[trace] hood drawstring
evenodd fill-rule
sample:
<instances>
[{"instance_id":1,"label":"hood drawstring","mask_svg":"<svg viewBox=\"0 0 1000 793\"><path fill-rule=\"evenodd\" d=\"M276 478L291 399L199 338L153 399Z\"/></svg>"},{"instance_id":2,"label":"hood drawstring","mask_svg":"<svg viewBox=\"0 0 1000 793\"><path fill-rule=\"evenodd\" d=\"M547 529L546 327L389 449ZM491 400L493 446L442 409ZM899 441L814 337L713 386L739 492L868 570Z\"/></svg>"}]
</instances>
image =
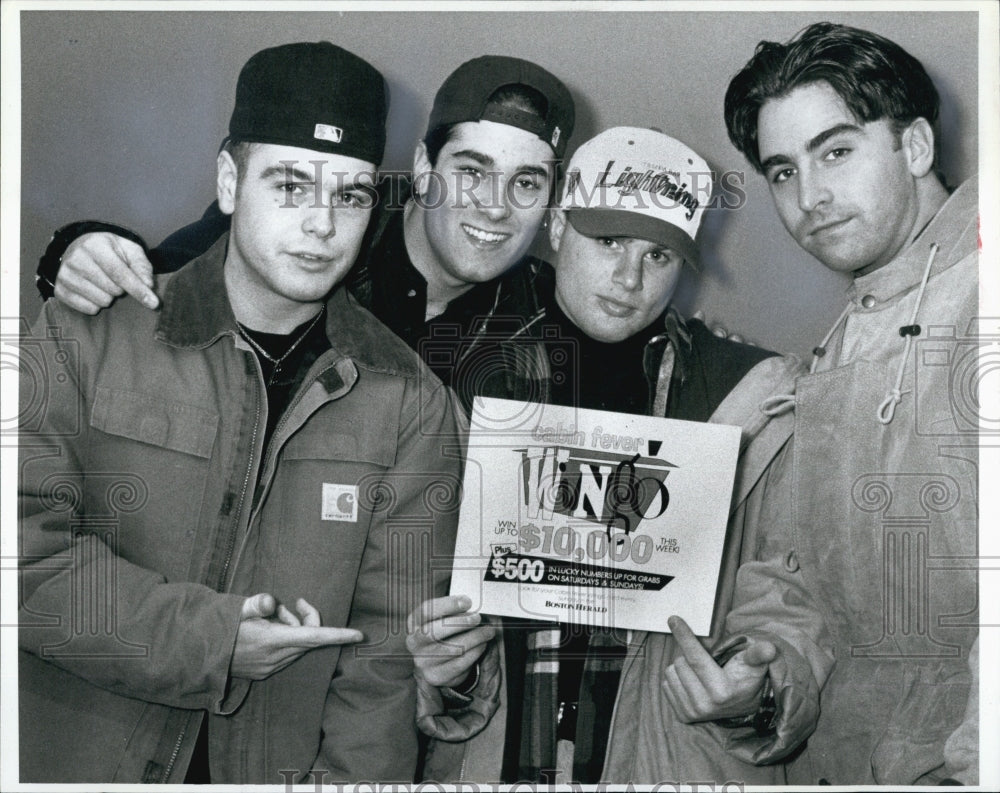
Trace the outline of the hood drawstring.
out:
<instances>
[{"instance_id":1,"label":"hood drawstring","mask_svg":"<svg viewBox=\"0 0 1000 793\"><path fill-rule=\"evenodd\" d=\"M820 344L811 351L813 355L809 370L809 374L814 374L818 366L820 359L826 355L826 347L832 337L854 307L849 303L843 310Z\"/></svg>"},{"instance_id":2,"label":"hood drawstring","mask_svg":"<svg viewBox=\"0 0 1000 793\"><path fill-rule=\"evenodd\" d=\"M932 243L912 314L910 318L910 324L899 327L899 334L906 339L904 352L897 375L896 383L879 406L876 415L880 423L887 425L893 420L896 406L901 400L902 395L901 386L913 338L921 333L921 327L914 323L921 304L931 268L939 247L938 243ZM814 374L820 360L826 353L826 346L853 308L853 304L848 303L819 346L814 348L809 373ZM786 394L771 396L761 404L761 409L766 415L777 416L794 407L795 401L795 394Z\"/></svg>"},{"instance_id":3,"label":"hood drawstring","mask_svg":"<svg viewBox=\"0 0 1000 793\"><path fill-rule=\"evenodd\" d=\"M764 414L773 417L781 415L794 407L795 401L795 397L794 393L774 395L769 397L762 402L760 408Z\"/></svg>"},{"instance_id":4,"label":"hood drawstring","mask_svg":"<svg viewBox=\"0 0 1000 793\"><path fill-rule=\"evenodd\" d=\"M914 337L920 334L921 330L920 326L915 323L933 262L939 247L937 243L931 243L930 251L909 324L899 328L900 335L905 337L905 346L903 355L897 375L896 383L879 406L877 413L878 420L884 425L888 425L893 420L895 409L902 397L901 386Z\"/></svg>"},{"instance_id":5,"label":"hood drawstring","mask_svg":"<svg viewBox=\"0 0 1000 793\"><path fill-rule=\"evenodd\" d=\"M795 406L795 393L772 395L761 404L761 409L766 415L773 416L780 415ZM833 335L843 322L853 306L849 303L843 310L820 344L812 350L813 355L808 374L814 374L819 361L826 353L826 347Z\"/></svg>"}]
</instances>

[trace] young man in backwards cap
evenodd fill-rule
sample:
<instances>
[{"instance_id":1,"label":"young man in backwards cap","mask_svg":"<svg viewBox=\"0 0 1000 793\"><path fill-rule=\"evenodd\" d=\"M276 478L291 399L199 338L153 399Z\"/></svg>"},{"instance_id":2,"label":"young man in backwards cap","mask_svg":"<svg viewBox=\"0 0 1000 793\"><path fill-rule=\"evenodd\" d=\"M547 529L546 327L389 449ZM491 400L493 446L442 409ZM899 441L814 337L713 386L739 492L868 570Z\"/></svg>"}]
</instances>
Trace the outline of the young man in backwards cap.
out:
<instances>
[{"instance_id":1,"label":"young man in backwards cap","mask_svg":"<svg viewBox=\"0 0 1000 793\"><path fill-rule=\"evenodd\" d=\"M751 538L757 530L752 520L766 486L766 468L789 437L791 419L773 420L760 409L764 399L791 389L798 361L715 336L701 321L684 321L669 304L684 267L698 270L696 234L712 189L709 165L686 145L656 130L621 127L607 130L581 146L571 159L561 206L552 212L549 238L556 253L554 269L543 268L535 283L545 313L544 324L577 343L577 384L508 368L516 394L579 407L742 425L744 434L712 636L717 638L731 599L735 572L742 557L744 525ZM669 756L661 727L671 714L662 675L676 654L676 644L702 646L681 621L673 622L674 635L594 629L573 625L539 625L504 617L501 631L468 613L469 598L454 596L426 602L411 618L410 645L421 693L420 727L440 739L432 743L424 775L433 780L652 783L676 778L677 758ZM730 659L723 671L733 699L756 707L761 695L760 675L744 675L744 670L781 662L772 644L750 641L719 649ZM781 730L805 730L815 713L785 714ZM795 606L775 604L768 618L795 620ZM777 781L775 769L756 769L755 782ZM473 669L474 688L457 692ZM790 678L808 670L790 670Z\"/></svg>"},{"instance_id":2,"label":"young man in backwards cap","mask_svg":"<svg viewBox=\"0 0 1000 793\"><path fill-rule=\"evenodd\" d=\"M427 501L427 488L458 488L457 461L443 452L456 430L449 396L411 350L337 286L357 257L370 216L370 180L383 154L387 102L382 74L356 56L327 42L283 45L257 53L241 70L228 138L217 162L217 197L231 228L189 266L156 282L158 313L126 300L92 319L48 301L34 329L34 338L49 354L36 378L21 376L25 406L41 391L47 398L21 436L20 773L21 782L283 784L316 781L411 780L416 763L415 692L402 626L413 604L443 583L413 547L438 556L451 553L456 513L447 495Z\"/></svg>"},{"instance_id":3,"label":"young man in backwards cap","mask_svg":"<svg viewBox=\"0 0 1000 793\"><path fill-rule=\"evenodd\" d=\"M455 388L466 408L494 371L496 342L521 332L540 312L530 282L539 263L526 255L546 216L555 187L558 161L562 158L574 125L574 103L567 89L555 76L533 63L518 58L488 55L469 60L449 75L436 94L425 135L415 148L411 182L392 178L382 183L378 210L357 266L346 281L355 296L425 359L438 376ZM125 290L153 308L157 300L148 287L152 267L169 272L204 250L225 230L229 218L211 208L202 220L172 235L146 258L142 240L129 231L105 224L75 223L60 230L40 263L38 285L46 297L52 294L76 309L92 314Z\"/></svg>"}]
</instances>

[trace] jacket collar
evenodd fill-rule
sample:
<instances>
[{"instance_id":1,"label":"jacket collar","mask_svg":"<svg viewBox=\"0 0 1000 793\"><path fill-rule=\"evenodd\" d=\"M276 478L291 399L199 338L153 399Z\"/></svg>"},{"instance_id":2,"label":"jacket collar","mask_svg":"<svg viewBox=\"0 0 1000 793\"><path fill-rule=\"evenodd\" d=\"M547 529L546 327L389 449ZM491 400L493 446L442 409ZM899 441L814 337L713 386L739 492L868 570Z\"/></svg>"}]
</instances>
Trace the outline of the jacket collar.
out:
<instances>
[{"instance_id":1,"label":"jacket collar","mask_svg":"<svg viewBox=\"0 0 1000 793\"><path fill-rule=\"evenodd\" d=\"M357 302L344 286L338 286L327 301L327 316L326 331L334 350L344 357L351 358L360 368L408 377L417 377L420 365L418 356L411 348Z\"/></svg>"},{"instance_id":2,"label":"jacket collar","mask_svg":"<svg viewBox=\"0 0 1000 793\"><path fill-rule=\"evenodd\" d=\"M175 347L196 349L208 346L224 335L237 333L237 325L226 291L223 270L229 234L225 233L205 253L193 260L170 277L165 287L160 314L155 333L157 340Z\"/></svg>"},{"instance_id":3,"label":"jacket collar","mask_svg":"<svg viewBox=\"0 0 1000 793\"><path fill-rule=\"evenodd\" d=\"M155 338L174 347L196 349L207 347L225 335L238 335L237 325L226 289L223 269L229 236L227 232L206 252L183 267L170 277L165 287ZM407 346L353 299L344 287L337 287L327 300L326 332L337 359L350 358L359 366L370 370L413 377L418 373L418 358Z\"/></svg>"},{"instance_id":4,"label":"jacket collar","mask_svg":"<svg viewBox=\"0 0 1000 793\"><path fill-rule=\"evenodd\" d=\"M932 244L937 244L939 249L934 258L930 273L931 277L949 268L976 251L978 230L978 179L973 177L958 187L950 196L915 240L892 261L879 269L855 279L849 288L848 294L852 302L858 302L862 296L871 295L880 303L914 287L920 282L926 267Z\"/></svg>"}]
</instances>

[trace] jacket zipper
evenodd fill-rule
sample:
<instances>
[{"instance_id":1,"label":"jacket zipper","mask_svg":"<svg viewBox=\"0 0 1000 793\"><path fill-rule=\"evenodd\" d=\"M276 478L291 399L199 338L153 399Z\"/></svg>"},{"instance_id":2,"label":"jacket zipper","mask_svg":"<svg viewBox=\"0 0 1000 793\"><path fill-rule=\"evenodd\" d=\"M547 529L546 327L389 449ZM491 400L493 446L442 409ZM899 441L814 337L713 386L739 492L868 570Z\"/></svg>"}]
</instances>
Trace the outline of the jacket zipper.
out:
<instances>
[{"instance_id":1,"label":"jacket zipper","mask_svg":"<svg viewBox=\"0 0 1000 793\"><path fill-rule=\"evenodd\" d=\"M237 534L239 527L239 517L242 513L242 509L253 467L260 416L261 411L259 393L257 395L254 424L251 439L251 451L247 468L236 511L237 522L231 531L223 568L221 572L217 588L218 592L224 591L226 580L236 544ZM263 379L259 364L254 354L253 358L258 377L255 384L259 386Z\"/></svg>"},{"instance_id":2,"label":"jacket zipper","mask_svg":"<svg viewBox=\"0 0 1000 793\"><path fill-rule=\"evenodd\" d=\"M253 466L260 415L260 398L256 400L254 425L251 438L251 451L249 461L236 511L237 523L231 531L224 565L218 582L217 591L224 592L226 579L236 543L236 536L239 525L239 520ZM172 752L165 769L163 777L164 783L168 779L174 765L187 731L187 725L179 733ZM257 386L263 380L259 365L254 355L254 362L258 372Z\"/></svg>"},{"instance_id":3,"label":"jacket zipper","mask_svg":"<svg viewBox=\"0 0 1000 793\"><path fill-rule=\"evenodd\" d=\"M274 449L275 447L274 440L280 436L280 432L287 423L288 417L301 400L303 390L302 385L306 384L305 378L302 383L293 396L293 400L288 404L274 429L269 446L265 451L264 459L262 460L261 471L266 474L268 465L275 455ZM269 488L269 480L266 488ZM251 524L253 516L251 514Z\"/></svg>"},{"instance_id":4,"label":"jacket zipper","mask_svg":"<svg viewBox=\"0 0 1000 793\"><path fill-rule=\"evenodd\" d=\"M318 374L334 366L335 361L328 365L324 365L317 373L317 377L309 379L308 374L293 397L293 401L289 403L275 427L271 437L271 442L262 462L261 471L266 473L268 464L276 454L274 440L279 437L280 431L287 422L287 418L293 411L296 406L300 403L305 390L302 386L307 383L311 384L317 381ZM265 482L265 489L262 493L259 501L252 511L248 521L247 530L244 534L245 541L270 488L271 478ZM320 356L319 361L324 356Z\"/></svg>"},{"instance_id":5,"label":"jacket zipper","mask_svg":"<svg viewBox=\"0 0 1000 793\"><path fill-rule=\"evenodd\" d=\"M241 513L253 467L253 460L256 447L256 437L259 429L260 407L260 398L257 399L254 424L251 440L251 454L239 500L236 514L237 518ZM236 530L230 532L230 541L224 566L221 575L219 585L219 591L223 590L236 543ZM277 425L272 436L272 440L279 435L280 430L286 422L286 418L300 401L303 390L300 386L293 402L287 407ZM186 726L179 734L164 776L164 782L168 778L187 730ZM249 533L257 512L264 500L263 496L260 502L249 517L241 544L241 548ZM257 386L263 382L263 376L258 362L254 354L254 363L258 373ZM272 456L269 449L264 461L264 466L261 470L266 470L266 464Z\"/></svg>"},{"instance_id":6,"label":"jacket zipper","mask_svg":"<svg viewBox=\"0 0 1000 793\"><path fill-rule=\"evenodd\" d=\"M185 727L181 729L176 741L169 759L166 765L161 782L166 783L169 778L171 772L174 765L183 741L187 731L186 721L185 723Z\"/></svg>"},{"instance_id":7,"label":"jacket zipper","mask_svg":"<svg viewBox=\"0 0 1000 793\"><path fill-rule=\"evenodd\" d=\"M493 305L487 315L479 325L476 331L474 339L467 349L459 357L458 362L460 362L471 353L472 350L479 342L495 312L500 300L502 284L498 284L495 294Z\"/></svg>"}]
</instances>

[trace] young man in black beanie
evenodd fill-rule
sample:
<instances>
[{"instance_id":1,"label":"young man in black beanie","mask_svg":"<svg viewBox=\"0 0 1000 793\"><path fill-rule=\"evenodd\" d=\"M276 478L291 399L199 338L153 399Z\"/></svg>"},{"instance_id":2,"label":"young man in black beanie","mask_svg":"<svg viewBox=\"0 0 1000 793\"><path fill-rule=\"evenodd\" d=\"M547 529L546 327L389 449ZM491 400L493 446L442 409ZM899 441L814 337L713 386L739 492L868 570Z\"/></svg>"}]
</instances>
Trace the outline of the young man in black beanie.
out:
<instances>
[{"instance_id":1,"label":"young man in black beanie","mask_svg":"<svg viewBox=\"0 0 1000 793\"><path fill-rule=\"evenodd\" d=\"M46 394L36 421L22 423L20 488L20 778L21 782L293 784L302 781L412 780L416 761L415 694L403 626L411 607L444 582L412 548L440 556L451 553L456 515L451 494L426 502L427 487L457 488L458 463L445 449L456 433L454 404L411 350L337 286L356 259L371 213L371 177L383 154L387 105L383 76L364 60L327 42L283 45L257 53L241 71L228 138L218 158L217 196L232 228L184 270L159 279L154 288L162 308L155 314L131 299L89 318L50 300L34 327L33 338L53 353L36 377L21 376L23 406Z\"/></svg>"}]
</instances>

